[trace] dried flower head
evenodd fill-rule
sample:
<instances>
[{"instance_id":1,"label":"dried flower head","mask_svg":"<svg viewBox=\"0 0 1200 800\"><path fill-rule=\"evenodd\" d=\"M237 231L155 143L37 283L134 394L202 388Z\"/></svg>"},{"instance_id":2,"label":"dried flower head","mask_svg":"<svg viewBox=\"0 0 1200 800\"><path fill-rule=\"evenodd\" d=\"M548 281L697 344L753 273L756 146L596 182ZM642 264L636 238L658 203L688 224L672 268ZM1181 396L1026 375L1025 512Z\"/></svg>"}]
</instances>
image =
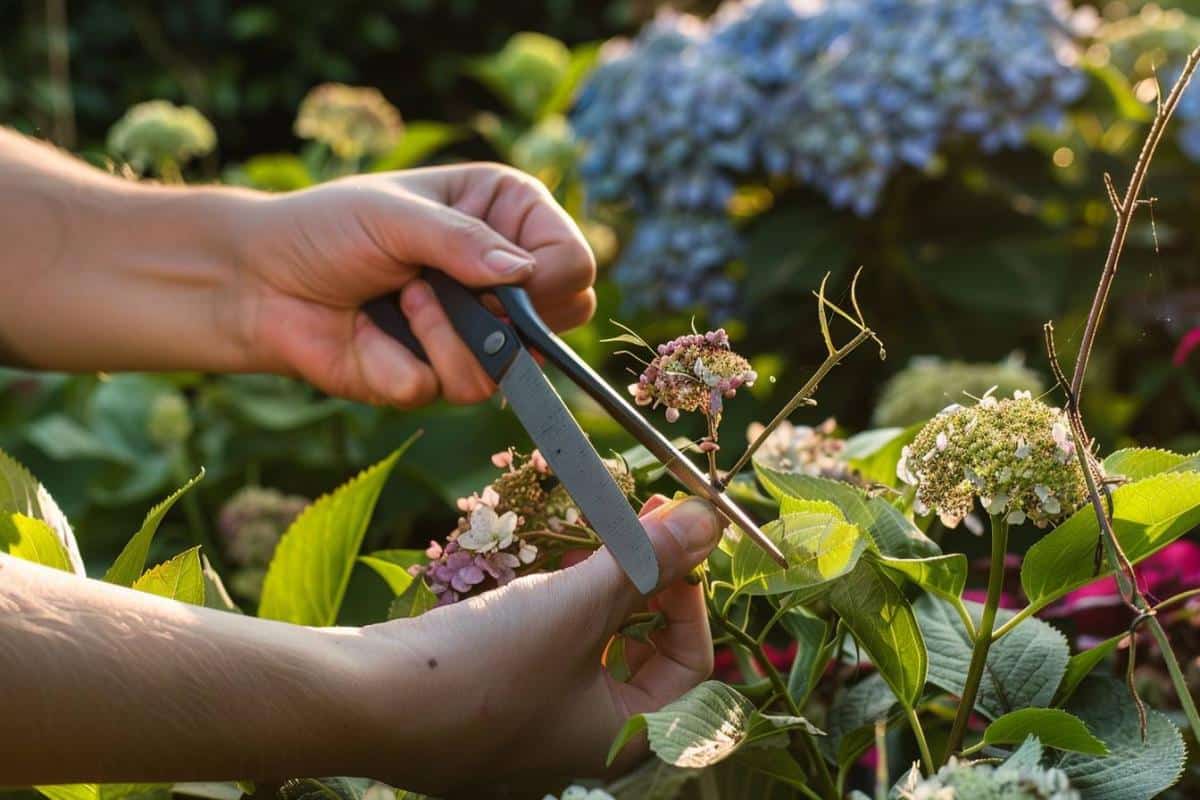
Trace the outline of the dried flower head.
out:
<instances>
[{"instance_id":1,"label":"dried flower head","mask_svg":"<svg viewBox=\"0 0 1200 800\"><path fill-rule=\"evenodd\" d=\"M658 346L655 357L640 375L637 383L630 385L629 390L638 405L665 405L667 421L677 421L681 412L700 412L715 422L719 420L725 399L732 398L740 387L753 385L758 376L745 358L731 350L728 336L724 328L700 334L685 335Z\"/></svg>"},{"instance_id":2,"label":"dried flower head","mask_svg":"<svg viewBox=\"0 0 1200 800\"><path fill-rule=\"evenodd\" d=\"M924 779L916 767L901 782L893 796L906 800L956 800L970 798L1002 800L1079 800L1080 794L1071 787L1067 774L1059 769L1028 766L977 764L952 758L937 774Z\"/></svg>"},{"instance_id":3,"label":"dried flower head","mask_svg":"<svg viewBox=\"0 0 1200 800\"><path fill-rule=\"evenodd\" d=\"M410 573L423 577L442 604L456 602L467 595L503 585L515 578L519 569L533 564L539 555L539 547L531 540L539 533L557 533L573 528L586 530L587 523L574 501L555 477L549 465L536 449L527 456L509 448L493 455L490 461L503 472L482 491L457 500L457 507L464 513L445 545L432 542L426 553L431 563L410 568ZM635 491L633 479L624 463L608 460L607 465L619 487L629 496Z\"/></svg>"},{"instance_id":4,"label":"dried flower head","mask_svg":"<svg viewBox=\"0 0 1200 800\"><path fill-rule=\"evenodd\" d=\"M971 407L953 405L933 418L903 450L896 472L902 481L917 487L918 511L935 510L947 525L954 526L971 511L976 496L990 515L1004 517L1010 524L1019 524L1028 519L1041 528L1059 522L1083 505L1088 495L1067 420L1063 411L1032 398L1028 392L1017 391L1012 399L998 400L990 394Z\"/></svg>"},{"instance_id":5,"label":"dried flower head","mask_svg":"<svg viewBox=\"0 0 1200 800\"><path fill-rule=\"evenodd\" d=\"M197 110L189 106L177 106L166 100L154 100L134 105L113 125L108 134L107 145L111 152L128 161L131 166L140 173L153 169L161 171L168 163L178 168L195 158L209 154L216 147L216 132L207 119Z\"/></svg>"},{"instance_id":6,"label":"dried flower head","mask_svg":"<svg viewBox=\"0 0 1200 800\"><path fill-rule=\"evenodd\" d=\"M785 420L769 435L754 456L756 461L770 468L781 472L801 474L855 483L862 483L856 473L849 465L844 457L845 441L833 435L837 425L835 418L830 418L815 427L795 425ZM766 427L756 421L750 425L747 431L747 441L754 442Z\"/></svg>"},{"instance_id":7,"label":"dried flower head","mask_svg":"<svg viewBox=\"0 0 1200 800\"><path fill-rule=\"evenodd\" d=\"M285 494L276 490L254 486L247 486L237 492L220 508L218 525L226 552L231 561L238 565L264 567L269 564L276 545L283 534L311 501L302 496Z\"/></svg>"},{"instance_id":8,"label":"dried flower head","mask_svg":"<svg viewBox=\"0 0 1200 800\"><path fill-rule=\"evenodd\" d=\"M403 135L403 123L399 112L377 89L370 87L355 87L334 83L326 83L313 88L302 101L294 127L297 136L318 141L328 146L339 158L350 160L366 155L380 155L389 151Z\"/></svg>"}]
</instances>

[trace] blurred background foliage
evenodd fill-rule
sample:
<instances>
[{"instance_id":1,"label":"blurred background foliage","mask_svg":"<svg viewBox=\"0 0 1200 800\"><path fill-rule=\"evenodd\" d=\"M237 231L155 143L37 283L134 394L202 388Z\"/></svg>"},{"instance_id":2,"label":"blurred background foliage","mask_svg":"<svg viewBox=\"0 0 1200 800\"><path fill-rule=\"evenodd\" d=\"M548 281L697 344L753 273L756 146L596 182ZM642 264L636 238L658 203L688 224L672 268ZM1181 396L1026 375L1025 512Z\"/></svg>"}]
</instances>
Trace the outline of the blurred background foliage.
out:
<instances>
[{"instance_id":1,"label":"blurred background foliage","mask_svg":"<svg viewBox=\"0 0 1200 800\"><path fill-rule=\"evenodd\" d=\"M856 266L865 266L859 300L887 347L887 362L860 352L825 381L817 409L797 412L795 421L814 423L834 414L844 431L908 423L994 383L1049 381L1041 345L1041 323L1056 319L1062 353L1074 352L1113 224L1102 177L1108 171L1121 182L1131 168L1154 100L1154 69L1169 70L1200 38L1200 0L1158 6L1129 0L1074 8L1087 31L1075 34L1073 72L1083 79L1058 129L1032 125L1006 149L985 148L969 136L948 137L919 164L892 168L871 208L848 209L805 181L739 176L719 214L736 227L739 244L711 266L735 293L709 303L698 288L665 310L613 278L614 264L631 254L652 266L664 253L630 248L644 210L634 202L597 204L582 176L587 144L574 130L572 108L598 61L611 58L613 36L635 36L663 5L645 0L527 0L498 6L479 0L397 0L363 3L106 0L0 0L0 123L55 141L99 166L136 177L193 183L227 182L281 192L355 172L483 158L506 161L543 179L579 221L602 262L597 318L569 341L615 382L627 384L629 362L599 340L614 334L617 318L653 342L679 334L691 324L723 323L764 379L728 409L725 442L731 460L748 423L771 416L824 357L811 294L826 271L841 294ZM218 541L219 509L242 487L260 485L313 498L384 455L416 429L425 429L383 499L367 549L417 545L453 527L454 500L486 483L489 453L526 442L514 420L499 408L431 408L406 415L326 398L290 380L263 376L145 375L63 376L0 372L0 444L43 480L71 518L92 571L103 570L150 505L203 466L208 476L155 545L168 554L188 540ZM1188 451L1200 449L1200 354L1187 351L1188 333L1200 327L1200 163L1200 89L1196 89L1156 160L1147 189L1158 201L1138 218L1092 368L1087 413L1105 451L1135 441ZM602 415L564 385L585 426L604 449L629 445ZM386 604L359 580L345 611L351 623ZM319 109L301 104L313 88L330 82L378 90L359 95L335 86ZM701 15L742 13L703 1L673 7ZM697 108L702 117L722 113L720 94ZM680 423L671 434L702 435ZM706 244L686 245L685 259Z\"/></svg>"}]
</instances>

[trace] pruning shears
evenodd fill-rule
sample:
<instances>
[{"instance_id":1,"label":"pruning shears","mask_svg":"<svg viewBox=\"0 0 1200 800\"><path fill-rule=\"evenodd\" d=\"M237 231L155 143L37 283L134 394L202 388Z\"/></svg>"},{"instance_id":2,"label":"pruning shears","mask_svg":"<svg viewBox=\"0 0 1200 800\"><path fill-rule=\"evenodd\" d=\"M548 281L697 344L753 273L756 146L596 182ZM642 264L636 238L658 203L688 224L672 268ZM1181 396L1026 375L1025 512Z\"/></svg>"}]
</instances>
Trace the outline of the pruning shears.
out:
<instances>
[{"instance_id":1,"label":"pruning shears","mask_svg":"<svg viewBox=\"0 0 1200 800\"><path fill-rule=\"evenodd\" d=\"M581 511L637 589L647 595L659 582L659 565L648 535L602 460L527 348L533 348L591 397L655 457L689 491L708 500L727 519L781 564L787 566L782 552L761 531L751 517L701 471L544 323L524 289L517 286L497 286L489 289L503 307L507 322L489 311L474 292L441 271L426 268L421 277L430 284L452 324L485 372L495 381L532 440ZM405 318L393 293L369 301L363 308L376 326L406 346L414 355L428 362L428 357Z\"/></svg>"}]
</instances>

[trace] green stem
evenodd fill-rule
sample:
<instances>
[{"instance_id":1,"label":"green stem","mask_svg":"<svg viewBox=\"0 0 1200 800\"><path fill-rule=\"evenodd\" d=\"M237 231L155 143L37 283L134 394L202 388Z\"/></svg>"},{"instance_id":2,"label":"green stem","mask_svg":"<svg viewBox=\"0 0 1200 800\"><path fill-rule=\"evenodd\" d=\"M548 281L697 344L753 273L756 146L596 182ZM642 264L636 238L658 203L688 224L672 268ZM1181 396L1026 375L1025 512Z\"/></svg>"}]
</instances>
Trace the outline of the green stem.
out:
<instances>
[{"instance_id":1,"label":"green stem","mask_svg":"<svg viewBox=\"0 0 1200 800\"><path fill-rule=\"evenodd\" d=\"M1167 667L1172 683L1195 738L1200 742L1200 717L1185 677L1180 668L1166 633L1157 617L1151 616L1144 623L1150 630L1162 653L1162 657Z\"/></svg>"},{"instance_id":2,"label":"green stem","mask_svg":"<svg viewBox=\"0 0 1200 800\"><path fill-rule=\"evenodd\" d=\"M776 623L789 611L793 608L791 601L794 595L790 595L788 598L782 601L779 608L766 623L757 637L757 641L761 643L764 642Z\"/></svg>"},{"instance_id":3,"label":"green stem","mask_svg":"<svg viewBox=\"0 0 1200 800\"><path fill-rule=\"evenodd\" d=\"M1033 604L1022 609L1007 621L995 630L992 635L992 641L994 642L1006 635L1018 625L1030 617L1042 608L1045 604Z\"/></svg>"},{"instance_id":4,"label":"green stem","mask_svg":"<svg viewBox=\"0 0 1200 800\"><path fill-rule=\"evenodd\" d=\"M913 733L916 739L926 773L931 776L936 770L936 765L933 758L921 723L916 710L905 705L904 710Z\"/></svg>"},{"instance_id":5,"label":"green stem","mask_svg":"<svg viewBox=\"0 0 1200 800\"><path fill-rule=\"evenodd\" d=\"M963 694L951 731L945 752L947 758L958 750L961 745L978 693L992 639L993 628L1003 586L1005 569L1004 564L1008 535L1008 523L1002 515L992 515L991 520L991 558L987 596L976 636Z\"/></svg>"}]
</instances>

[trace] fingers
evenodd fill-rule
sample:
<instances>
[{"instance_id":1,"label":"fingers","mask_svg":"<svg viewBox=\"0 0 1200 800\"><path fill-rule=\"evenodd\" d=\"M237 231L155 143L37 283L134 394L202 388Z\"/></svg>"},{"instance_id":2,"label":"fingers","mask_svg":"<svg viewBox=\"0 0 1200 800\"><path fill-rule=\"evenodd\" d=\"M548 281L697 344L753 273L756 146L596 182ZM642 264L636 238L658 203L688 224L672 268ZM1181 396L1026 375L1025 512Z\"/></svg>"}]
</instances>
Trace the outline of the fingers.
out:
<instances>
[{"instance_id":1,"label":"fingers","mask_svg":"<svg viewBox=\"0 0 1200 800\"><path fill-rule=\"evenodd\" d=\"M443 397L451 403L466 404L481 402L493 394L495 385L457 333L429 284L416 279L405 286L401 294L401 307L414 334L425 349L441 387Z\"/></svg>"},{"instance_id":2,"label":"fingers","mask_svg":"<svg viewBox=\"0 0 1200 800\"><path fill-rule=\"evenodd\" d=\"M345 380L346 386L333 387L336 394L363 396L359 399L378 404L385 404L407 409L427 404L437 398L439 386L434 370L417 358L398 342L378 329L363 312L356 315L352 350L358 375L356 380ZM348 392L351 385L361 387L363 391Z\"/></svg>"},{"instance_id":3,"label":"fingers","mask_svg":"<svg viewBox=\"0 0 1200 800\"><path fill-rule=\"evenodd\" d=\"M526 281L534 269L534 256L492 228L484 221L459 210L410 192L394 196L397 206L382 214L383 218L364 221L382 247L401 263L431 266L447 273L466 285L478 287Z\"/></svg>"},{"instance_id":4,"label":"fingers","mask_svg":"<svg viewBox=\"0 0 1200 800\"><path fill-rule=\"evenodd\" d=\"M642 522L652 543L660 565L660 588L670 586L684 577L705 558L719 540L722 526L716 513L710 504L695 497L661 504L642 517ZM645 599L630 582L606 548L602 548L583 563L571 568L579 591L584 592L591 602L605 610L605 635L611 635L616 632L631 612L644 603Z\"/></svg>"},{"instance_id":5,"label":"fingers","mask_svg":"<svg viewBox=\"0 0 1200 800\"><path fill-rule=\"evenodd\" d=\"M656 709L680 696L708 677L713 668L713 648L702 585L678 581L653 598L652 607L663 613L667 627L652 634L653 652L636 667L631 664L632 678L618 688L625 706L632 713Z\"/></svg>"}]
</instances>

